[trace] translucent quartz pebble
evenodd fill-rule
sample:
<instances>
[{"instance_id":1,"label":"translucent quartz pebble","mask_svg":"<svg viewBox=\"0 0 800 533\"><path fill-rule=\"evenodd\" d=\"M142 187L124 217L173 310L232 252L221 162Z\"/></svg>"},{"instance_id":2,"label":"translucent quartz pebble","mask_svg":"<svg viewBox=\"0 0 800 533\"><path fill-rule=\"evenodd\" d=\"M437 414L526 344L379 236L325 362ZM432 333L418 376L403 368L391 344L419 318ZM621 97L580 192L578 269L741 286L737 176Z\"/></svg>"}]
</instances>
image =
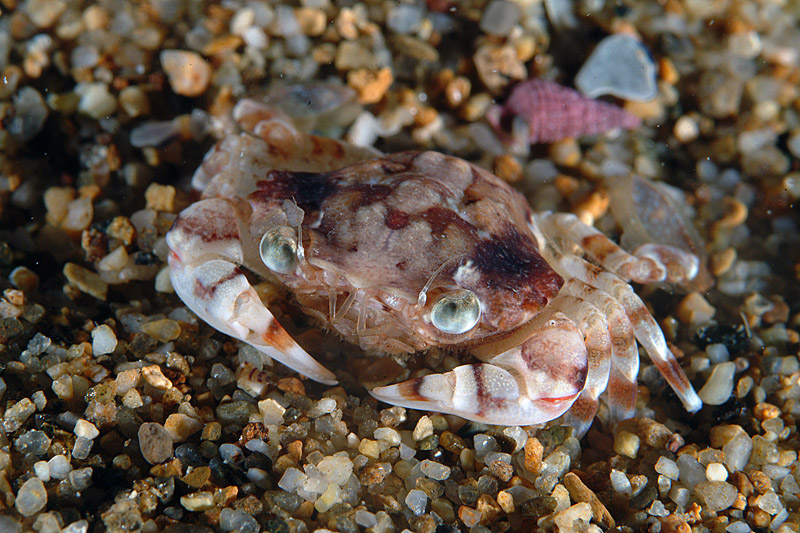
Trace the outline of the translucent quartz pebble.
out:
<instances>
[{"instance_id":1,"label":"translucent quartz pebble","mask_svg":"<svg viewBox=\"0 0 800 533\"><path fill-rule=\"evenodd\" d=\"M678 457L677 462L680 472L680 481L685 485L690 488L706 480L705 469L695 458L685 454Z\"/></svg>"},{"instance_id":2,"label":"translucent quartz pebble","mask_svg":"<svg viewBox=\"0 0 800 533\"><path fill-rule=\"evenodd\" d=\"M662 456L658 460L655 465L655 470L659 473L664 475L673 480L678 480L680 472L677 464L673 461L667 458Z\"/></svg>"},{"instance_id":3,"label":"translucent quartz pebble","mask_svg":"<svg viewBox=\"0 0 800 533\"><path fill-rule=\"evenodd\" d=\"M38 477L34 477L27 480L20 488L16 496L15 502L15 506L18 512L24 516L31 516L43 509L47 503L47 492L42 481Z\"/></svg>"},{"instance_id":4,"label":"translucent quartz pebble","mask_svg":"<svg viewBox=\"0 0 800 533\"><path fill-rule=\"evenodd\" d=\"M422 9L415 5L402 4L392 7L389 11L386 18L386 23L389 29L397 33L404 34L412 33L418 29L423 17Z\"/></svg>"},{"instance_id":5,"label":"translucent quartz pebble","mask_svg":"<svg viewBox=\"0 0 800 533\"><path fill-rule=\"evenodd\" d=\"M450 468L437 462L426 459L420 463L420 471L428 477L435 480L440 481L447 479L450 475Z\"/></svg>"},{"instance_id":6,"label":"translucent quartz pebble","mask_svg":"<svg viewBox=\"0 0 800 533\"><path fill-rule=\"evenodd\" d=\"M427 496L425 492L418 489L414 489L409 492L405 499L405 502L409 509L417 516L422 515L425 511L427 503Z\"/></svg>"},{"instance_id":7,"label":"translucent quartz pebble","mask_svg":"<svg viewBox=\"0 0 800 533\"><path fill-rule=\"evenodd\" d=\"M698 392L698 394L705 404L712 405L720 405L727 401L730 397L733 389L736 366L734 362L726 362L715 365L709 378L705 384Z\"/></svg>"},{"instance_id":8,"label":"translucent quartz pebble","mask_svg":"<svg viewBox=\"0 0 800 533\"><path fill-rule=\"evenodd\" d=\"M520 9L517 4L508 0L492 0L483 13L480 23L480 28L483 32L499 36L507 36L518 22L520 18Z\"/></svg>"},{"instance_id":9,"label":"translucent quartz pebble","mask_svg":"<svg viewBox=\"0 0 800 533\"><path fill-rule=\"evenodd\" d=\"M578 73L575 79L576 86L587 97L594 98L604 95L611 95L628 100L641 101L651 100L657 95L656 74L656 67L648 51L638 39L628 34L616 34L605 38L599 43Z\"/></svg>"}]
</instances>

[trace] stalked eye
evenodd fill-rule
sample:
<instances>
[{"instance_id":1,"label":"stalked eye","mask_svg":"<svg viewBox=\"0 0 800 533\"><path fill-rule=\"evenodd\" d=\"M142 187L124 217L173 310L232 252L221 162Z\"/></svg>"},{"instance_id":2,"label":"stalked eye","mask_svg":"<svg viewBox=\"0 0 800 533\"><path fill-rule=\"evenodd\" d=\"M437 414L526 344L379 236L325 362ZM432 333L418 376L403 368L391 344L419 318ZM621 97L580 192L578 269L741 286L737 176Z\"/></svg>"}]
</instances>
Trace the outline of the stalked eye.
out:
<instances>
[{"instance_id":1,"label":"stalked eye","mask_svg":"<svg viewBox=\"0 0 800 533\"><path fill-rule=\"evenodd\" d=\"M456 290L441 297L433 306L431 312L431 321L436 328L445 333L457 335L471 330L480 320L481 312L480 303L477 297L471 290Z\"/></svg>"},{"instance_id":2,"label":"stalked eye","mask_svg":"<svg viewBox=\"0 0 800 533\"><path fill-rule=\"evenodd\" d=\"M297 240L295 230L287 226L276 226L265 233L262 238L260 243L259 250L261 258L266 267L273 271L281 273L289 273L295 270L297 263Z\"/></svg>"}]
</instances>

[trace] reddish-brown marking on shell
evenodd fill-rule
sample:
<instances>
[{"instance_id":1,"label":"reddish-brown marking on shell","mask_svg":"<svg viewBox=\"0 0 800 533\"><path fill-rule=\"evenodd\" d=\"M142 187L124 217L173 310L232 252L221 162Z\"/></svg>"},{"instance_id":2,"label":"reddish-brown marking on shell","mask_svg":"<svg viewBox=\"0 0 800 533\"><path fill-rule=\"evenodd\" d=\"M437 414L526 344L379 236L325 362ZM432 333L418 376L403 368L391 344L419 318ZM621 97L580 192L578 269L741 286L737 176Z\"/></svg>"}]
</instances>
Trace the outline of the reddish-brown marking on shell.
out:
<instances>
[{"instance_id":1,"label":"reddish-brown marking on shell","mask_svg":"<svg viewBox=\"0 0 800 533\"><path fill-rule=\"evenodd\" d=\"M196 297L203 300L212 300L217 289L223 284L243 274L240 268L235 268L225 276L214 281L212 284L208 285L204 284L199 278L195 279L194 292Z\"/></svg>"},{"instance_id":2,"label":"reddish-brown marking on shell","mask_svg":"<svg viewBox=\"0 0 800 533\"><path fill-rule=\"evenodd\" d=\"M198 237L205 242L217 242L227 240L238 240L240 237L237 221L226 212L220 212L214 209L198 209L193 210L187 214L180 214L174 223L174 228L178 230L185 235Z\"/></svg>"},{"instance_id":3,"label":"reddish-brown marking on shell","mask_svg":"<svg viewBox=\"0 0 800 533\"><path fill-rule=\"evenodd\" d=\"M269 325L266 332L262 335L262 339L267 343L274 346L279 350L287 350L294 346L294 342L288 334L274 318Z\"/></svg>"},{"instance_id":4,"label":"reddish-brown marking on shell","mask_svg":"<svg viewBox=\"0 0 800 533\"><path fill-rule=\"evenodd\" d=\"M387 227L393 230L398 230L404 228L408 224L409 220L409 214L401 210L395 209L391 209L387 214L385 223Z\"/></svg>"},{"instance_id":5,"label":"reddish-brown marking on shell","mask_svg":"<svg viewBox=\"0 0 800 533\"><path fill-rule=\"evenodd\" d=\"M596 257L596 260L602 263L613 253L619 250L619 248L605 236L600 234L595 234L583 238L581 244L584 250L592 250L592 251Z\"/></svg>"}]
</instances>

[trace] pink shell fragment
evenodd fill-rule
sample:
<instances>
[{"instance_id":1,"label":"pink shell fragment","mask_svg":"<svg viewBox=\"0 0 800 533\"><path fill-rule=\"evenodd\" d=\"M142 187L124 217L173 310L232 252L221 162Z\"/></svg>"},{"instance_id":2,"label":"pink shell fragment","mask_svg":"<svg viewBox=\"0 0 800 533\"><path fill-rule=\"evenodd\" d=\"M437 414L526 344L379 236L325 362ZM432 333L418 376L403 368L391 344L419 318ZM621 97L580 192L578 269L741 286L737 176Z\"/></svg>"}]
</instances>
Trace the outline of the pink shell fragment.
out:
<instances>
[{"instance_id":1,"label":"pink shell fragment","mask_svg":"<svg viewBox=\"0 0 800 533\"><path fill-rule=\"evenodd\" d=\"M635 129L641 125L641 120L636 116L615 105L585 97L573 89L540 79L531 79L515 87L504 104L487 112L487 119L501 137L507 136L508 126L513 117L519 116L525 120L529 127L529 140L530 144L555 142L567 138L574 138L601 133L618 128Z\"/></svg>"}]
</instances>

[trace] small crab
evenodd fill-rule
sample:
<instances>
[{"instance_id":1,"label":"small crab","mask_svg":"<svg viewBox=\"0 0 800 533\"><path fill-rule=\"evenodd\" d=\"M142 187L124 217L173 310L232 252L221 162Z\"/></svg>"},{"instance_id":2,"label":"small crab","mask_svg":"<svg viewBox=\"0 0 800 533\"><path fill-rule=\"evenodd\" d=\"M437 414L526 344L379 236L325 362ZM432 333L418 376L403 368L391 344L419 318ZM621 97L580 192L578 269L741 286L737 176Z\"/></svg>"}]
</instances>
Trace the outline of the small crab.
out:
<instances>
[{"instance_id":1,"label":"small crab","mask_svg":"<svg viewBox=\"0 0 800 533\"><path fill-rule=\"evenodd\" d=\"M636 338L690 412L703 405L671 352L657 323L627 282L678 282L691 278L698 269L693 255L665 245L643 245L631 255L570 213L532 213L524 197L491 173L461 159L434 152L405 152L386 156L328 138L299 134L281 113L249 98L236 104L231 124L193 176L193 184L204 197L181 212L167 236L172 283L179 296L201 319L315 381L333 385L337 379L289 336L262 302L242 270L279 282L292 293L301 309L367 351L388 354L415 353L434 347L471 352L480 362L369 391L376 398L389 404L452 414L489 424L526 425L548 422L566 413L565 421L583 435L594 417L601 393L607 390L610 416L617 421L633 415L639 360Z\"/></svg>"}]
</instances>

